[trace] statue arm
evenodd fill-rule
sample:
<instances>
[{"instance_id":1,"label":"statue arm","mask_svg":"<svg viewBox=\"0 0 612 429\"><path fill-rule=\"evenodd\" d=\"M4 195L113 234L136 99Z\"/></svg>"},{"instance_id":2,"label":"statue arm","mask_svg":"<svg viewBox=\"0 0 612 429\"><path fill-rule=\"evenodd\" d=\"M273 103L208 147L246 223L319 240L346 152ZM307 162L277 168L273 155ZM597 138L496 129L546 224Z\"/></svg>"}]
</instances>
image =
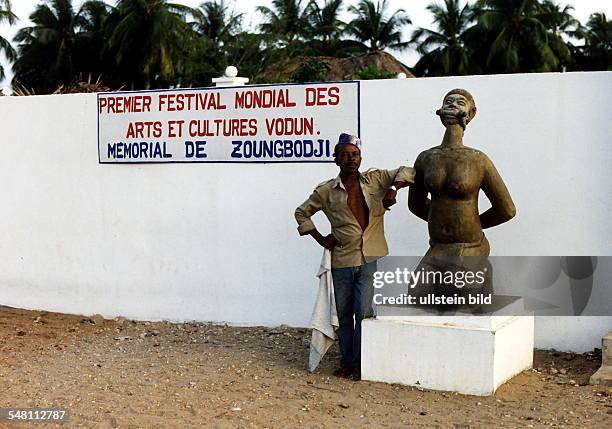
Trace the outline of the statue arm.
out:
<instances>
[{"instance_id":1,"label":"statue arm","mask_svg":"<svg viewBox=\"0 0 612 429\"><path fill-rule=\"evenodd\" d=\"M489 228L507 222L515 216L516 212L515 206L507 188L498 172L492 162L487 158L485 162L485 169L482 187L485 194L491 203L492 207L480 215L480 221L483 229Z\"/></svg>"},{"instance_id":2,"label":"statue arm","mask_svg":"<svg viewBox=\"0 0 612 429\"><path fill-rule=\"evenodd\" d=\"M420 154L415 163L414 168L415 172L414 183L410 186L408 198L408 206L410 211L418 217L426 221L428 221L430 201L427 197L428 193L424 186L422 162L422 157Z\"/></svg>"}]
</instances>

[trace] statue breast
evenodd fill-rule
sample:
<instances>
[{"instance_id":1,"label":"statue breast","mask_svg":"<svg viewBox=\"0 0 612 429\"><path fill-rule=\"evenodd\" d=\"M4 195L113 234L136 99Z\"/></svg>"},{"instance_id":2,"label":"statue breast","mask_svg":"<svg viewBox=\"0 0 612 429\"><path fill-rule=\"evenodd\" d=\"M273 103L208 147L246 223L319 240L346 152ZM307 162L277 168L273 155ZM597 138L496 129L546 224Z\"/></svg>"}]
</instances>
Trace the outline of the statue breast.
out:
<instances>
[{"instance_id":1,"label":"statue breast","mask_svg":"<svg viewBox=\"0 0 612 429\"><path fill-rule=\"evenodd\" d=\"M436 197L459 199L470 199L477 196L482 181L483 169L478 154L473 151L458 150L456 151L446 151L438 150L429 157L424 169L424 182L426 190Z\"/></svg>"}]
</instances>

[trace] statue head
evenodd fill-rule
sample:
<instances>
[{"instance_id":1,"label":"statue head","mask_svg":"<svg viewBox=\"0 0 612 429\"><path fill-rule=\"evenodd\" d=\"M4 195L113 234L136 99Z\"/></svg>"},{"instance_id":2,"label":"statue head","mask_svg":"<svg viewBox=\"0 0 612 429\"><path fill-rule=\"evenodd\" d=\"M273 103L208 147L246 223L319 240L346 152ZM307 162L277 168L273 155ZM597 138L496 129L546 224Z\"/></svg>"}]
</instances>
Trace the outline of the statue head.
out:
<instances>
[{"instance_id":1,"label":"statue head","mask_svg":"<svg viewBox=\"0 0 612 429\"><path fill-rule=\"evenodd\" d=\"M454 124L459 124L465 129L467 125L474 117L477 111L475 102L472 96L467 90L458 88L450 91L444 96L442 107L435 112L440 118L443 124L446 126Z\"/></svg>"}]
</instances>

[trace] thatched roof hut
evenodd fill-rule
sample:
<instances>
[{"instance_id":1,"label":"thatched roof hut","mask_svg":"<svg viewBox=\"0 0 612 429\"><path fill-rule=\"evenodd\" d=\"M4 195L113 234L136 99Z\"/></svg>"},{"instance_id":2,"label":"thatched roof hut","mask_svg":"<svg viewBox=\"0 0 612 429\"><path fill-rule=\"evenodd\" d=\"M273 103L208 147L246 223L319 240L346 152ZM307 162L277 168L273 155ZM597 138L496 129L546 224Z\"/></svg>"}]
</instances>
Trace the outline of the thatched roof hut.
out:
<instances>
[{"instance_id":1,"label":"thatched roof hut","mask_svg":"<svg viewBox=\"0 0 612 429\"><path fill-rule=\"evenodd\" d=\"M310 64L317 63L324 66L321 71L319 77L323 77L323 81L337 81L354 79L358 79L359 72L368 68L378 70L383 73L388 75L388 77L395 76L399 73L405 73L408 78L416 77L412 74L410 69L390 54L385 52L378 51L360 55L342 58L320 56L316 57L298 57L282 63L278 63L268 68L259 76L266 81L276 82L301 81L294 78L302 69Z\"/></svg>"}]
</instances>

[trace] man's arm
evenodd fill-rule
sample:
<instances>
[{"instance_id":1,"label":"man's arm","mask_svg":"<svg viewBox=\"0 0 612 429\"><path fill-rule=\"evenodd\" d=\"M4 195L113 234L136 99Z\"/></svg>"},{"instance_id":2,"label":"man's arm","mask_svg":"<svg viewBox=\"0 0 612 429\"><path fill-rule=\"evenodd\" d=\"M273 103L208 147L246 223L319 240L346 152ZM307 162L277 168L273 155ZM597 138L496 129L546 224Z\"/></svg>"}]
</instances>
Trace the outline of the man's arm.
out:
<instances>
[{"instance_id":1,"label":"man's arm","mask_svg":"<svg viewBox=\"0 0 612 429\"><path fill-rule=\"evenodd\" d=\"M342 248L342 245L331 233L324 237L316 228L308 233L316 240L318 244L325 248L329 250L333 250L337 246Z\"/></svg>"},{"instance_id":2,"label":"man's arm","mask_svg":"<svg viewBox=\"0 0 612 429\"><path fill-rule=\"evenodd\" d=\"M315 189L309 198L295 210L295 218L298 224L298 231L301 236L306 235L310 235L323 247L332 250L336 246L342 247L341 243L331 234L324 236L318 231L311 219L312 216L323 208L322 200L320 194Z\"/></svg>"},{"instance_id":3,"label":"man's arm","mask_svg":"<svg viewBox=\"0 0 612 429\"><path fill-rule=\"evenodd\" d=\"M383 185L388 188L384 197L383 198L383 205L386 210L389 210L392 205L396 204L396 200L397 190L409 186L414 183L415 173L414 168L403 166L393 170L381 170L382 175Z\"/></svg>"}]
</instances>

